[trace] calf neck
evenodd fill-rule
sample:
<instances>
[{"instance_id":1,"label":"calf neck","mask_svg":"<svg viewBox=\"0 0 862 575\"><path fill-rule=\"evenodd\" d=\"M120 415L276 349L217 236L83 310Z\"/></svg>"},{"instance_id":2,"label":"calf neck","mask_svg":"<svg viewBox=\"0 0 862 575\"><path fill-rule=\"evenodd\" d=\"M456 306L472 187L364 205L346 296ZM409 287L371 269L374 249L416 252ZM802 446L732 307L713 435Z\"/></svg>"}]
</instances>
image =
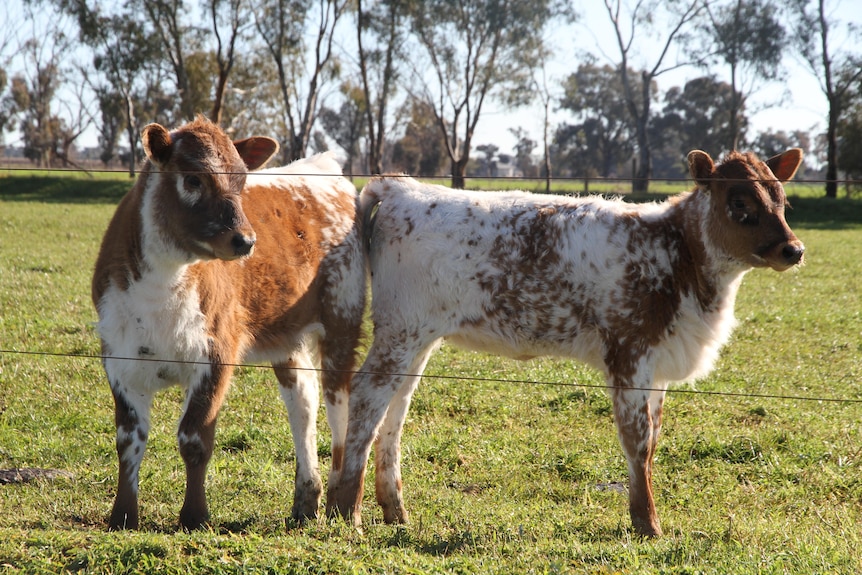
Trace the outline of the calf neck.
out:
<instances>
[{"instance_id":1,"label":"calf neck","mask_svg":"<svg viewBox=\"0 0 862 575\"><path fill-rule=\"evenodd\" d=\"M637 205L594 198L567 198L512 192L468 192L420 183L408 177L382 177L371 180L361 194L362 211L374 228L367 227L373 299L374 340L366 359L352 383L343 469L330 481L326 508L359 524L365 467L375 437L376 495L387 523L407 521L401 490L400 437L409 402L432 351L443 337L455 345L519 358L552 356L581 359L604 373L612 399L617 430L628 464L630 479L630 516L637 532L651 537L661 534L650 480L667 384L704 376L712 367L733 326L733 303L743 275L754 266L784 270L802 262L804 247L784 221L785 195L781 182L792 178L802 158L797 148L763 162L751 154L731 153L717 166L705 152L693 151L688 158L696 189L662 203Z\"/></svg>"}]
</instances>

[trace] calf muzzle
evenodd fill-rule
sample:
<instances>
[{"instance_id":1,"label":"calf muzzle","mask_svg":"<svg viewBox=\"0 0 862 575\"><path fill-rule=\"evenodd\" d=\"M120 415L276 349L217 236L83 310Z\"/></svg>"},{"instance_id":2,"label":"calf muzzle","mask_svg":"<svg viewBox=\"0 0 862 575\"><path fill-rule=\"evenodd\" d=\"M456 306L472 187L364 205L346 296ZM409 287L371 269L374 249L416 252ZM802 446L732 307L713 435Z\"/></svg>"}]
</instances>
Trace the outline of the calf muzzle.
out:
<instances>
[{"instance_id":1,"label":"calf muzzle","mask_svg":"<svg viewBox=\"0 0 862 575\"><path fill-rule=\"evenodd\" d=\"M253 251L256 241L256 237L253 235L248 235L240 233L233 234L231 241L231 245L234 251L234 254L238 257L242 257L250 255Z\"/></svg>"}]
</instances>

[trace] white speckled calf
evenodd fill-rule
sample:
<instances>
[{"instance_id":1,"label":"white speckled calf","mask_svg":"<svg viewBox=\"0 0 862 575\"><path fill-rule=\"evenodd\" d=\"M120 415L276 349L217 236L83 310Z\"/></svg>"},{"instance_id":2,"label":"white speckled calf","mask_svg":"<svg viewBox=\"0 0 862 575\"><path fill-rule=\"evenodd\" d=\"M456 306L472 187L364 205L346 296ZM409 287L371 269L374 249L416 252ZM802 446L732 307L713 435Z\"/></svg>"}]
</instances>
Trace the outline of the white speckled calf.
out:
<instances>
[{"instance_id":1,"label":"white speckled calf","mask_svg":"<svg viewBox=\"0 0 862 575\"><path fill-rule=\"evenodd\" d=\"M711 369L734 324L733 305L743 275L754 266L783 270L802 262L804 247L784 221L786 197L781 183L793 177L801 161L801 150L792 149L763 163L751 154L731 153L718 165L702 150L687 156L696 188L662 203L637 205L594 198L565 198L514 192L468 192L420 183L408 177L382 177L371 180L361 194L362 211L369 222L369 263L372 274L374 341L365 362L352 382L344 462L340 474L330 475L326 510L359 524L365 470L372 443L376 439L376 496L387 522L406 522L400 467L400 435L410 400L432 351L442 338L460 346L520 358L552 356L577 358L603 371L612 397L616 424L630 472L630 515L636 531L647 536L661 535L651 484L652 462L660 429L664 396L669 382L697 379Z\"/></svg>"}]
</instances>

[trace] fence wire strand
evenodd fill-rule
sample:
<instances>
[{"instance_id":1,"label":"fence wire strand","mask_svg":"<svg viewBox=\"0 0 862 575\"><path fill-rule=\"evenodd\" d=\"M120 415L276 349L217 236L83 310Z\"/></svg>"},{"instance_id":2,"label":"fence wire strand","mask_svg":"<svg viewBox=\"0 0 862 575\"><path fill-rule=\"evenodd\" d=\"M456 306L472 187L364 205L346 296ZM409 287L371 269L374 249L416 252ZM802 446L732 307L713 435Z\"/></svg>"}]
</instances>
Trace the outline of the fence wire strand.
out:
<instances>
[{"instance_id":1,"label":"fence wire strand","mask_svg":"<svg viewBox=\"0 0 862 575\"><path fill-rule=\"evenodd\" d=\"M649 183L676 183L693 186L695 182L689 177L656 177L640 178L629 176L602 177L598 176L553 176L549 178L538 176L497 175L493 176L475 175L465 175L465 180L490 180L512 182L524 182L536 185L543 184L550 180L551 184L558 183L584 182L586 185L608 183L613 184L632 183L636 181L645 181ZM453 175L427 175L390 172L382 174L375 174L363 172L346 174L342 172L338 173L324 174L319 173L279 172L278 169L285 166L274 166L265 168L266 172L256 171L243 172L247 175L318 177L342 176L348 178L368 179L378 177L401 177L405 176L423 180L449 180ZM129 171L102 168L96 169L74 168L42 168L7 166L0 165L0 172L43 173L47 175L54 174L115 174L119 176L129 175ZM811 179L794 179L783 183L790 186L799 185L835 183L839 186L862 186L862 180L846 178L840 179L813 178ZM202 174L237 175L237 172L219 172L204 170L198 171L158 171L163 174ZM134 174L135 179L140 174L142 166L138 166ZM765 182L774 182L774 179L755 180ZM752 181L749 177L738 181ZM737 181L725 178L720 178L724 181Z\"/></svg>"},{"instance_id":2,"label":"fence wire strand","mask_svg":"<svg viewBox=\"0 0 862 575\"><path fill-rule=\"evenodd\" d=\"M611 389L608 385L552 381L546 381L453 375L365 372L358 369L346 372L352 375L363 374L390 377L419 377L443 381L465 381L473 383L497 383L507 385L518 385L579 388L590 389ZM722 391L710 391L680 387L672 387L665 389L645 387L627 387L626 390L651 392L662 391L666 393L760 399L847 404L862 404L862 399L808 396L762 393ZM0 349L0 358L3 354L84 359L97 359L103 362L107 359L122 361L130 361L193 365L212 365L212 362L138 357L118 357L93 354L74 354L70 353ZM215 365L234 368L273 369L270 364L219 363ZM291 369L302 371L346 373L342 371L318 368L292 367Z\"/></svg>"}]
</instances>

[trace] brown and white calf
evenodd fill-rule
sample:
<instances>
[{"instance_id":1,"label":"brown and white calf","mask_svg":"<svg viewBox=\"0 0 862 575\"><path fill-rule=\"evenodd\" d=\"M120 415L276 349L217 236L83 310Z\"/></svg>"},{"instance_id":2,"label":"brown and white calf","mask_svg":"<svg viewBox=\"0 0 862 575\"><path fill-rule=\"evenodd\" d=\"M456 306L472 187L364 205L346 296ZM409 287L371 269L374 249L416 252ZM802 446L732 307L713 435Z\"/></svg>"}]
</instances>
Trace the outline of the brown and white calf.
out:
<instances>
[{"instance_id":1,"label":"brown and white calf","mask_svg":"<svg viewBox=\"0 0 862 575\"><path fill-rule=\"evenodd\" d=\"M322 489L317 457L316 424L319 396L317 371L320 367L329 423L333 430L333 465L340 465L351 370L355 368L355 350L360 334L366 287L365 257L359 235L356 191L330 156L318 156L281 167L247 174L264 163L278 150L274 139L256 138L233 142L213 124L201 118L172 132L154 123L144 128L142 139L147 161L134 187L122 200L105 234L93 276L92 295L98 314L105 368L115 402L119 472L118 490L109 522L111 528L138 528L138 475L149 432L151 405L156 392L174 383L185 387L185 402L177 433L180 452L186 467L186 494L179 521L184 528L198 528L209 519L204 484L207 465L213 452L216 420L236 363L243 360L272 362L288 412L297 458L293 517L298 520L316 516Z\"/></svg>"},{"instance_id":2,"label":"brown and white calf","mask_svg":"<svg viewBox=\"0 0 862 575\"><path fill-rule=\"evenodd\" d=\"M361 194L362 211L371 223L364 228L369 240L374 338L366 360L352 382L344 462L340 473L330 477L326 512L338 513L359 525L365 470L371 447L375 441L376 495L387 523L407 520L401 489L400 438L409 402L432 351L443 337L457 346L525 359L540 356L575 357L603 371L613 402L616 425L630 473L630 516L637 532L652 537L661 534L651 483L653 458L661 425L662 407L668 383L701 377L711 369L734 324L733 305L743 275L754 266L783 271L802 262L804 247L785 222L786 195L781 183L793 177L801 161L801 150L792 149L763 163L751 154L730 153L718 166L704 151L692 151L687 158L697 188L658 204L637 205L594 198L565 198L514 192L469 192L424 184L407 177L382 177L371 180Z\"/></svg>"}]
</instances>

